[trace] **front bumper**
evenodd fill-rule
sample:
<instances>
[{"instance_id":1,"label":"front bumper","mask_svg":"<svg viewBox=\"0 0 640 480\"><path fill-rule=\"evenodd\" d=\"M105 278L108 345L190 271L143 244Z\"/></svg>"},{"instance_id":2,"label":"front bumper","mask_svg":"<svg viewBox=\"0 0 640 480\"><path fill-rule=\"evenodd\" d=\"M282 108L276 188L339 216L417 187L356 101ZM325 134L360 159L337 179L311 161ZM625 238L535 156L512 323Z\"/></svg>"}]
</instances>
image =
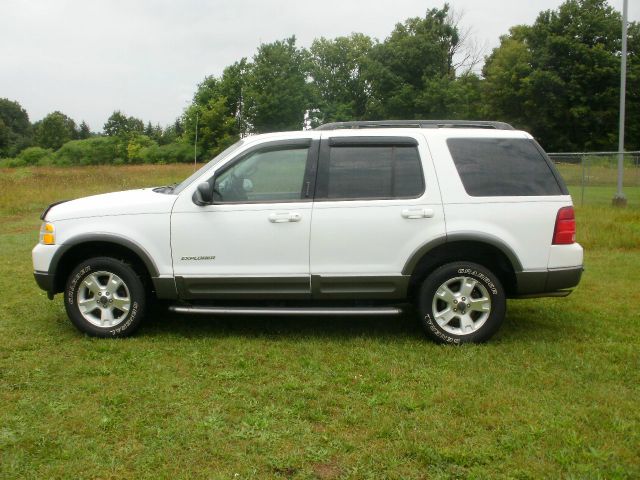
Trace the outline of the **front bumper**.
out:
<instances>
[{"instance_id":1,"label":"front bumper","mask_svg":"<svg viewBox=\"0 0 640 480\"><path fill-rule=\"evenodd\" d=\"M55 278L47 272L34 271L35 280L38 286L43 290L47 292L49 299L53 298L55 287Z\"/></svg>"},{"instance_id":2,"label":"front bumper","mask_svg":"<svg viewBox=\"0 0 640 480\"><path fill-rule=\"evenodd\" d=\"M32 258L33 268L35 272L51 272L53 260L57 252L62 246L61 244L51 245L46 245L39 243L32 249Z\"/></svg>"},{"instance_id":3,"label":"front bumper","mask_svg":"<svg viewBox=\"0 0 640 480\"><path fill-rule=\"evenodd\" d=\"M575 267L550 269L542 271L526 271L516 273L517 287L515 298L522 298L569 295L571 289L579 284L584 268L581 264Z\"/></svg>"},{"instance_id":4,"label":"front bumper","mask_svg":"<svg viewBox=\"0 0 640 480\"><path fill-rule=\"evenodd\" d=\"M48 293L48 297L52 298L55 291L55 277L54 256L61 246L62 245L44 245L39 243L32 249L32 258L34 271L34 275L36 282L40 288Z\"/></svg>"}]
</instances>

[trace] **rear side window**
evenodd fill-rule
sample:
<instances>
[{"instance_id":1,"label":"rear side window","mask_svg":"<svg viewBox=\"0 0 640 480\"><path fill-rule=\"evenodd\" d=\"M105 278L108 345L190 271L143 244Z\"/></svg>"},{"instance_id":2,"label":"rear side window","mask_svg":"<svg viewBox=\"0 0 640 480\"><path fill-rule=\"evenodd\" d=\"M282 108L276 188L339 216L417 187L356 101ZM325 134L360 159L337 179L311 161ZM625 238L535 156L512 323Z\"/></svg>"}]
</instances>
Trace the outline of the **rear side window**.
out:
<instances>
[{"instance_id":1,"label":"rear side window","mask_svg":"<svg viewBox=\"0 0 640 480\"><path fill-rule=\"evenodd\" d=\"M376 199L415 198L420 196L424 191L424 182L419 155L416 146L392 145L377 145L373 146L364 145L360 146L335 146L330 148L329 159L321 165L319 177L326 183L320 187L323 197L330 199Z\"/></svg>"},{"instance_id":2,"label":"rear side window","mask_svg":"<svg viewBox=\"0 0 640 480\"><path fill-rule=\"evenodd\" d=\"M446 141L465 189L470 196L523 196L562 195L563 191L550 165L532 140L524 139L451 138Z\"/></svg>"}]
</instances>

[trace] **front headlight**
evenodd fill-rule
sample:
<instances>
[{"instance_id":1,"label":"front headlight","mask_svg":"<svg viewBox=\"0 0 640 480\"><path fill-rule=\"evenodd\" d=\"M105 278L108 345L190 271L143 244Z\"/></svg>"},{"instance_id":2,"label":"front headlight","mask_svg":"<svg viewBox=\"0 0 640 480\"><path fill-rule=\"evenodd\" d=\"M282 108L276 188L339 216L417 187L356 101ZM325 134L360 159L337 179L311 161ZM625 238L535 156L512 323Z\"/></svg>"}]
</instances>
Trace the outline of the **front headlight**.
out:
<instances>
[{"instance_id":1,"label":"front headlight","mask_svg":"<svg viewBox=\"0 0 640 480\"><path fill-rule=\"evenodd\" d=\"M55 245L55 228L53 224L45 222L42 225L40 230L39 241L41 244L50 245Z\"/></svg>"}]
</instances>

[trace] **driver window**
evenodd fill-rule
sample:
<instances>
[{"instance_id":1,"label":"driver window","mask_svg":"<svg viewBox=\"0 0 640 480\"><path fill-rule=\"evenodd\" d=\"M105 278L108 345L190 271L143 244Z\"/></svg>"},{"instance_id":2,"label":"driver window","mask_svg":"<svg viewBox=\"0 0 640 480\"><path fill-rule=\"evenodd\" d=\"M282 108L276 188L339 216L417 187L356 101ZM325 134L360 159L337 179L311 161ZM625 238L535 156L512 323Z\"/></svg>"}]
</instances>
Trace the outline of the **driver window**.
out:
<instances>
[{"instance_id":1,"label":"driver window","mask_svg":"<svg viewBox=\"0 0 640 480\"><path fill-rule=\"evenodd\" d=\"M308 147L274 150L258 151L249 155L215 177L214 190L220 196L216 203L239 202L256 202L289 201L300 200L306 167Z\"/></svg>"}]
</instances>

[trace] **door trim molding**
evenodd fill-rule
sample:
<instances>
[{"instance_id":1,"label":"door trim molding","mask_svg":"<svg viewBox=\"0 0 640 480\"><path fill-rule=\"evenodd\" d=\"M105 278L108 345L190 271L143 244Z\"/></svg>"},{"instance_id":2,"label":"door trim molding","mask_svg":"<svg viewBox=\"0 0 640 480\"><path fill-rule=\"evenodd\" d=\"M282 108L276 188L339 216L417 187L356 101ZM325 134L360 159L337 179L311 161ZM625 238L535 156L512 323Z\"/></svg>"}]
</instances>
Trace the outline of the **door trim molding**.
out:
<instances>
[{"instance_id":1,"label":"door trim molding","mask_svg":"<svg viewBox=\"0 0 640 480\"><path fill-rule=\"evenodd\" d=\"M406 275L313 275L309 278L304 276L288 277L232 277L176 276L175 279L179 297L184 300L208 299L229 300L323 300L406 299L410 277Z\"/></svg>"},{"instance_id":2,"label":"door trim molding","mask_svg":"<svg viewBox=\"0 0 640 480\"><path fill-rule=\"evenodd\" d=\"M198 299L300 299L311 298L310 280L308 276L284 277L232 277L176 276L176 284L180 298L185 300Z\"/></svg>"},{"instance_id":3,"label":"door trim molding","mask_svg":"<svg viewBox=\"0 0 640 480\"><path fill-rule=\"evenodd\" d=\"M402 275L371 275L359 276L345 275L341 276L321 275L311 275L312 297L316 299L402 299L406 298L410 276Z\"/></svg>"}]
</instances>

